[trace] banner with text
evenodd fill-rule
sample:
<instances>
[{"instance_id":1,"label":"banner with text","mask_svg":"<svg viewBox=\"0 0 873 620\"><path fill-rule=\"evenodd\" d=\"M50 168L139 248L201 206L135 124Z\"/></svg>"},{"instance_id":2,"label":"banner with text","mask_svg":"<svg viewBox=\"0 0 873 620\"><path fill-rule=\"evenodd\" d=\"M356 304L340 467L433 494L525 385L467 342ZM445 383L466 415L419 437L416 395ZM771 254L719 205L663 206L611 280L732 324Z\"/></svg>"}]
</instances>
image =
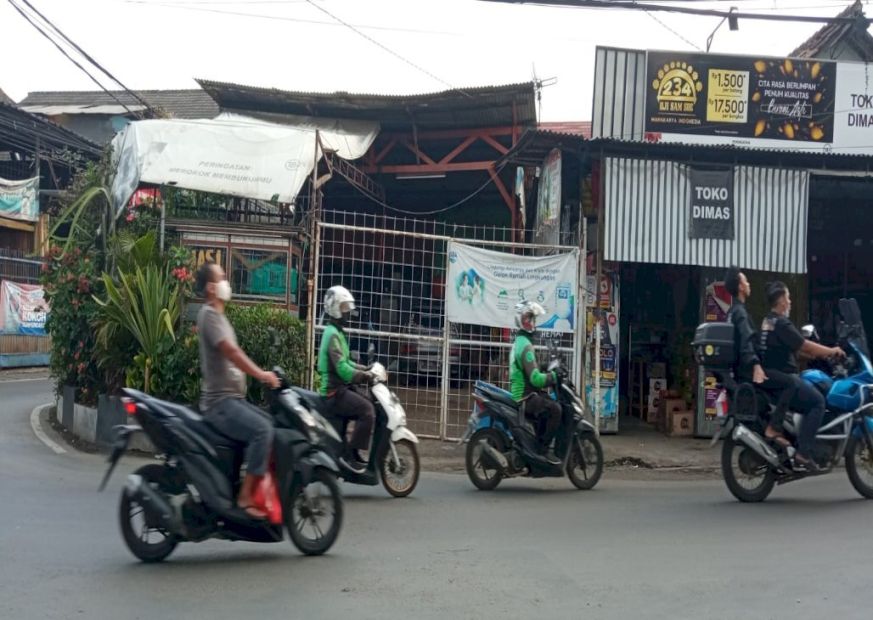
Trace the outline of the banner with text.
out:
<instances>
[{"instance_id":1,"label":"banner with text","mask_svg":"<svg viewBox=\"0 0 873 620\"><path fill-rule=\"evenodd\" d=\"M701 170L689 167L690 199L690 216L688 234L690 239L720 239L731 240L735 239L733 181L733 170Z\"/></svg>"},{"instance_id":2,"label":"banner with text","mask_svg":"<svg viewBox=\"0 0 873 620\"><path fill-rule=\"evenodd\" d=\"M21 181L12 181L0 178L0 216L23 221L36 222L39 218L39 204L38 199L39 177Z\"/></svg>"},{"instance_id":3,"label":"banner with text","mask_svg":"<svg viewBox=\"0 0 873 620\"><path fill-rule=\"evenodd\" d=\"M449 266L446 293L446 313L449 321L503 328L515 328L513 308L516 304L525 300L535 301L545 308L546 314L538 320L538 329L559 332L573 332L575 327L576 307L576 291L578 287L578 250L564 254L542 257L522 256L482 249L450 241L448 249Z\"/></svg>"},{"instance_id":4,"label":"banner with text","mask_svg":"<svg viewBox=\"0 0 873 620\"><path fill-rule=\"evenodd\" d=\"M45 335L45 324L48 314L48 305L44 298L44 288L38 285L17 284L4 279L0 284L0 333L30 335Z\"/></svg>"}]
</instances>

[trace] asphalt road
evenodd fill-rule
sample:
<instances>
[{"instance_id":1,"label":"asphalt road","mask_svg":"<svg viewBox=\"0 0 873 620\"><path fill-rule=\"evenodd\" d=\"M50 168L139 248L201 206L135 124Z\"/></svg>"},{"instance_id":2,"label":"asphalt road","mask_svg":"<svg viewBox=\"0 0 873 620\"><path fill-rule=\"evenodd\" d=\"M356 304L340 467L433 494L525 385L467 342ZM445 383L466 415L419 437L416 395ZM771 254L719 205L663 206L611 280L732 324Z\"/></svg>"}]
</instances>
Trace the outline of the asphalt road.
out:
<instances>
[{"instance_id":1,"label":"asphalt road","mask_svg":"<svg viewBox=\"0 0 873 620\"><path fill-rule=\"evenodd\" d=\"M755 619L870 618L873 605L870 571L873 564L873 502L859 499L842 473L779 488L764 505L741 505L731 498L719 480L617 480L606 477L594 492L573 491L567 481L509 480L491 494L474 491L464 476L426 473L411 499L390 500L381 488L346 487L346 525L330 555L305 559L289 543L262 545L218 541L181 545L165 564L148 566L137 563L122 544L115 514L124 475L140 463L124 460L106 492L95 492L103 469L102 457L71 452L56 455L35 437L28 420L33 407L50 399L50 388L44 380L0 384L0 618L176 619L273 618L586 618Z\"/></svg>"}]
</instances>

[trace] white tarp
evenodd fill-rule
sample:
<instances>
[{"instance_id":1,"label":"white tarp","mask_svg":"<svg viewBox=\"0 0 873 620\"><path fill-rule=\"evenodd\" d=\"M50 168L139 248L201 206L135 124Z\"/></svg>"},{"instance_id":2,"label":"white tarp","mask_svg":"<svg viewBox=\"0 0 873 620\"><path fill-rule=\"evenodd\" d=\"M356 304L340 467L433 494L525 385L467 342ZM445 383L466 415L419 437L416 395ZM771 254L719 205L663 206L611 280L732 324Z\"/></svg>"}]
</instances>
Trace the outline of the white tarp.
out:
<instances>
[{"instance_id":1,"label":"white tarp","mask_svg":"<svg viewBox=\"0 0 873 620\"><path fill-rule=\"evenodd\" d=\"M578 249L565 254L542 257L533 257L486 250L450 241L448 249L449 266L446 293L446 313L449 321L503 328L515 328L513 307L522 300L536 301L546 309L546 315L538 320L538 328L558 332L574 332L576 317L576 303L575 292L578 287Z\"/></svg>"},{"instance_id":2,"label":"white tarp","mask_svg":"<svg viewBox=\"0 0 873 620\"><path fill-rule=\"evenodd\" d=\"M323 130L313 125L283 125L232 114L225 114L220 118L208 120L148 120L133 122L113 139L113 161L117 170L112 189L113 206L118 210L124 207L140 183L149 183L262 200L293 203L314 165L316 154L316 135L325 149L332 150L345 159L356 159L364 155L375 139L379 126L375 123L349 130L342 128L338 131Z\"/></svg>"}]
</instances>

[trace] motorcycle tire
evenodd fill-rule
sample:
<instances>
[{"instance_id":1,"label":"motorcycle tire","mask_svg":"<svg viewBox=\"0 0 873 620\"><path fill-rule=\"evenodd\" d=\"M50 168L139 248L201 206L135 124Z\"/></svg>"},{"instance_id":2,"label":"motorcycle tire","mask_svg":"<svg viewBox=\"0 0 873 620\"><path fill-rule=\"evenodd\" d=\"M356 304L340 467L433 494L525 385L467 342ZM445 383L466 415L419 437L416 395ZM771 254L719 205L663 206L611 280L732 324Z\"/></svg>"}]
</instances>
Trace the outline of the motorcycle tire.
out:
<instances>
[{"instance_id":1,"label":"motorcycle tire","mask_svg":"<svg viewBox=\"0 0 873 620\"><path fill-rule=\"evenodd\" d=\"M145 522L143 522L141 531L136 533L132 519L140 513L135 512L139 506L128 497L127 493L123 489L119 505L119 516L122 535L126 545L133 555L145 563L155 563L163 561L174 551L179 541L175 535L157 530L151 531L162 536L162 540L150 541L151 532L145 535ZM138 469L133 473L142 477L145 483L155 486L160 492L165 493L171 492L172 486L170 479L170 473L164 465L150 464Z\"/></svg>"},{"instance_id":2,"label":"motorcycle tire","mask_svg":"<svg viewBox=\"0 0 873 620\"><path fill-rule=\"evenodd\" d=\"M859 469L866 466L859 462L865 459L864 455L865 451L869 452L865 440L853 437L848 442L845 453L845 462L847 475L852 485L861 496L868 499L873 499L873 487L862 479ZM873 454L869 454L865 457L869 464L867 467L873 467Z\"/></svg>"},{"instance_id":3,"label":"motorcycle tire","mask_svg":"<svg viewBox=\"0 0 873 620\"><path fill-rule=\"evenodd\" d=\"M504 448L502 435L497 431L490 428L477 430L470 439L467 447L465 459L466 470L470 480L477 489L485 491L494 490L500 483L503 477L502 472L495 469L490 476L483 466L482 476L477 469L481 461L476 459L475 451L481 442L486 442L496 449L502 452Z\"/></svg>"},{"instance_id":4,"label":"motorcycle tire","mask_svg":"<svg viewBox=\"0 0 873 620\"><path fill-rule=\"evenodd\" d=\"M574 438L567 466L567 475L574 486L580 490L589 490L594 488L601 478L604 467L604 458L602 446L597 436L593 433L578 433ZM594 454L594 463L586 463L586 468L580 477L577 467L580 458L579 449L579 442L582 442L584 448L586 444L590 444Z\"/></svg>"},{"instance_id":5,"label":"motorcycle tire","mask_svg":"<svg viewBox=\"0 0 873 620\"><path fill-rule=\"evenodd\" d=\"M768 466L760 484L752 488L746 488L738 481L733 465L733 456L735 448L740 450L738 459L745 458L751 460L745 466L760 465L757 461L761 458L742 443L738 443L727 437L723 443L721 463L723 477L728 488L732 495L741 502L750 503L755 503L764 501L772 491L775 485L775 474Z\"/></svg>"},{"instance_id":6,"label":"motorcycle tire","mask_svg":"<svg viewBox=\"0 0 873 620\"><path fill-rule=\"evenodd\" d=\"M285 525L292 542L299 551L306 555L313 556L323 554L329 550L335 542L339 534L343 518L343 501L336 477L332 472L319 468L314 471L311 479L307 485L303 485L299 478L294 480L283 511ZM314 528L316 537L308 537L297 524L297 514L302 516L300 523L306 528L304 520L309 518L310 506L300 506L298 502L305 501L305 493L307 487L316 483L324 485L333 507L333 519L329 528L322 532L319 527Z\"/></svg>"},{"instance_id":7,"label":"motorcycle tire","mask_svg":"<svg viewBox=\"0 0 873 620\"><path fill-rule=\"evenodd\" d=\"M396 498L401 498L409 496L417 485L420 473L420 460L416 444L406 439L403 439L395 443L395 448L401 461L401 467L405 467L408 478L407 483L398 485L394 483L394 477L396 473L392 468L395 464L393 460L390 446L386 446L379 460L379 469L382 483L389 494Z\"/></svg>"}]
</instances>

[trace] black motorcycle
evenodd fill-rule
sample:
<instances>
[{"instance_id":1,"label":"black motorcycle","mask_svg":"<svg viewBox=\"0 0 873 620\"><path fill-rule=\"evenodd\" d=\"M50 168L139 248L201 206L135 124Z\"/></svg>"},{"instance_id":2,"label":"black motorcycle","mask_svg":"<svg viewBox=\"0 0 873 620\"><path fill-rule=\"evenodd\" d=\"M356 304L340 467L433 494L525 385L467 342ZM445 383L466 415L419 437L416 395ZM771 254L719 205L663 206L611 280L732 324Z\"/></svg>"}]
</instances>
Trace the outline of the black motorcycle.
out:
<instances>
[{"instance_id":1,"label":"black motorcycle","mask_svg":"<svg viewBox=\"0 0 873 620\"><path fill-rule=\"evenodd\" d=\"M343 502L337 481L338 466L321 444L318 423L304 408L293 406L292 391L281 370L276 368L282 386L270 392L270 411L275 427L271 464L282 516L278 523L251 517L236 505L245 446L221 434L204 418L187 407L157 399L136 390L125 389L124 410L136 418L138 425L116 426L116 439L108 461L110 465L100 486L102 492L119 459L127 450L132 434L144 431L160 454L161 464L144 465L129 476L121 495L119 517L123 538L130 551L143 562L158 562L168 557L180 542L199 542L212 538L270 543L283 541L283 522L294 545L305 555L320 555L330 549L339 534L343 517Z\"/></svg>"},{"instance_id":2,"label":"black motorcycle","mask_svg":"<svg viewBox=\"0 0 873 620\"><path fill-rule=\"evenodd\" d=\"M559 462L550 462L537 448L536 433L520 406L508 392L483 381L477 381L474 387L474 405L465 434L461 441L468 444L466 452L466 470L471 481L479 490L494 490L504 477L562 477L566 474L579 490L593 489L602 475L604 463L602 447L594 426L584 416L584 406L558 357L553 349L548 370L557 372L558 380L554 390L562 411L561 424L553 444L554 453Z\"/></svg>"}]
</instances>

